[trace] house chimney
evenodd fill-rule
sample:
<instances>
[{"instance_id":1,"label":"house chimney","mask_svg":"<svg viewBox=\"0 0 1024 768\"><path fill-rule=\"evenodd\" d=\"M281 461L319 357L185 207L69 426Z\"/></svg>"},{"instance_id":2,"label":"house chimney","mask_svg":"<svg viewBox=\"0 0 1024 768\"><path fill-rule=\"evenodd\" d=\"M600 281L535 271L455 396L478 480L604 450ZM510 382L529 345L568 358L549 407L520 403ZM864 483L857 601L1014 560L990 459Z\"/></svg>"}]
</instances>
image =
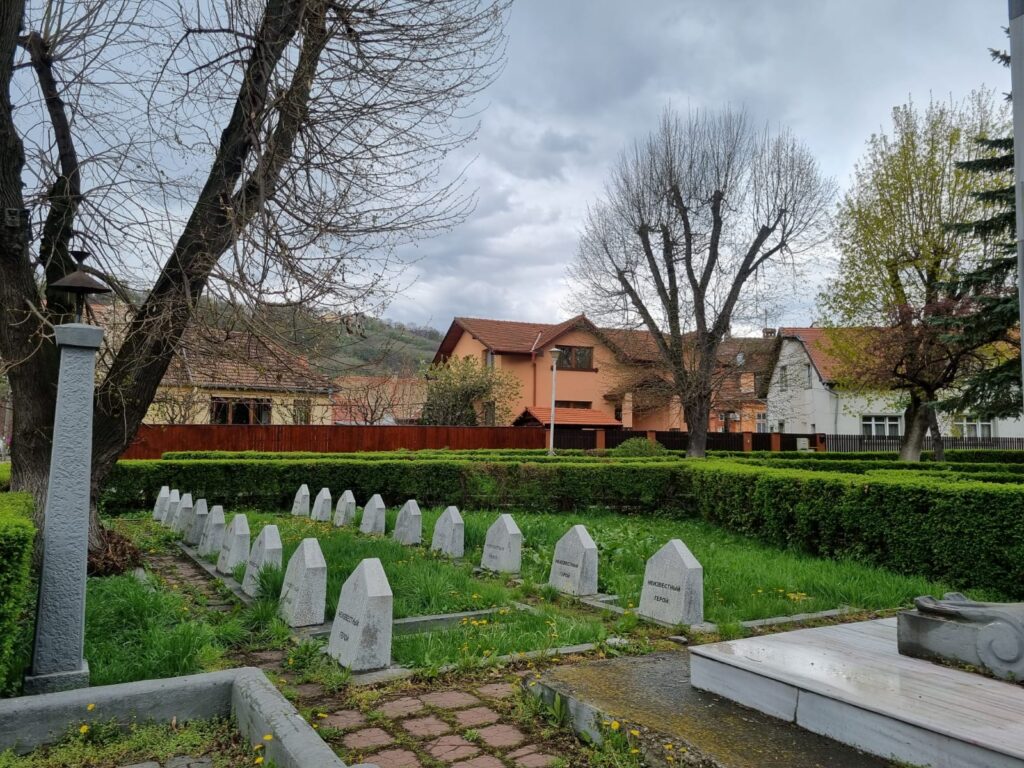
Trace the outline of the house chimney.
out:
<instances>
[{"instance_id":1,"label":"house chimney","mask_svg":"<svg viewBox=\"0 0 1024 768\"><path fill-rule=\"evenodd\" d=\"M765 339L770 339L776 337L776 329L772 328L762 328L762 337Z\"/></svg>"}]
</instances>

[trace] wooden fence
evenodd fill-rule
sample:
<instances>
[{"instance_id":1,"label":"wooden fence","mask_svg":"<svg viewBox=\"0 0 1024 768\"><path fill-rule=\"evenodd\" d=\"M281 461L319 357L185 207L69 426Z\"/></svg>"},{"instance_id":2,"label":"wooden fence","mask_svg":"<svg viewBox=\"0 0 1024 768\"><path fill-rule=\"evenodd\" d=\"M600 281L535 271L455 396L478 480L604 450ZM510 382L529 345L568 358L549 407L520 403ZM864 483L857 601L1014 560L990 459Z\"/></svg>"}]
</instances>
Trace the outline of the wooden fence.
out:
<instances>
[{"instance_id":1,"label":"wooden fence","mask_svg":"<svg viewBox=\"0 0 1024 768\"><path fill-rule=\"evenodd\" d=\"M890 437L855 435L831 435L825 435L826 449L830 452L853 452L872 451L899 452L903 437L895 436ZM1024 450L1024 438L1005 437L975 438L943 436L942 441L944 449L987 449ZM924 441L924 450L932 450L932 438L928 435Z\"/></svg>"},{"instance_id":2,"label":"wooden fence","mask_svg":"<svg viewBox=\"0 0 1024 768\"><path fill-rule=\"evenodd\" d=\"M255 451L278 452L302 451L332 453L394 450L507 448L512 449L537 449L546 447L545 430L513 427L372 426L252 425L142 425L135 438L121 457L127 459L156 459L170 451Z\"/></svg>"}]
</instances>

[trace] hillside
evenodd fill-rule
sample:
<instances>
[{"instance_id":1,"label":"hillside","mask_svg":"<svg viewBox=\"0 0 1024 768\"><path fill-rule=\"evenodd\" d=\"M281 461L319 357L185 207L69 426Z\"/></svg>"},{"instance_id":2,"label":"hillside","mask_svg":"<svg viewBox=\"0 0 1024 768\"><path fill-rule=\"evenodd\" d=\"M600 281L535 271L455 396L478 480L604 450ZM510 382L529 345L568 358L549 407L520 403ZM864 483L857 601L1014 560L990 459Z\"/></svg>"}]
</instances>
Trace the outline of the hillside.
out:
<instances>
[{"instance_id":1,"label":"hillside","mask_svg":"<svg viewBox=\"0 0 1024 768\"><path fill-rule=\"evenodd\" d=\"M437 329L408 326L394 321L366 318L361 321L361 327L352 329L354 333L340 333L335 342L321 341L316 352L310 352L310 362L325 374L332 377L345 374L360 375L387 373L413 374L422 362L431 362L443 335Z\"/></svg>"}]
</instances>

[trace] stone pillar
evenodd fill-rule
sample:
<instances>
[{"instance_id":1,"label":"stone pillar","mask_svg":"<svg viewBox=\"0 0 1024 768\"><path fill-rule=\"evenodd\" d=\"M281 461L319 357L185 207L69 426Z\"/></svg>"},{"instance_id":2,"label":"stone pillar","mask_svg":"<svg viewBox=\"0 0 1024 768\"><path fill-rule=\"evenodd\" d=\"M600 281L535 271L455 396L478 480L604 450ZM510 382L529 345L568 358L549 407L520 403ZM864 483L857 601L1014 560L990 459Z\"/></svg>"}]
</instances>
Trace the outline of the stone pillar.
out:
<instances>
[{"instance_id":1,"label":"stone pillar","mask_svg":"<svg viewBox=\"0 0 1024 768\"><path fill-rule=\"evenodd\" d=\"M25 678L25 694L38 694L89 686L89 667L83 656L93 425L93 405L95 382L95 357L103 336L102 328L83 324L64 324L55 328L57 344L60 350L60 368L42 541L42 563L31 675Z\"/></svg>"},{"instance_id":2,"label":"stone pillar","mask_svg":"<svg viewBox=\"0 0 1024 768\"><path fill-rule=\"evenodd\" d=\"M745 452L751 452L753 449L753 440L752 433L748 431L742 432L743 442L743 446L742 450Z\"/></svg>"},{"instance_id":3,"label":"stone pillar","mask_svg":"<svg viewBox=\"0 0 1024 768\"><path fill-rule=\"evenodd\" d=\"M827 446L826 435L823 433L819 433L815 435L815 451L820 452L827 452Z\"/></svg>"},{"instance_id":4,"label":"stone pillar","mask_svg":"<svg viewBox=\"0 0 1024 768\"><path fill-rule=\"evenodd\" d=\"M603 429L595 429L595 450L606 450L606 431Z\"/></svg>"},{"instance_id":5,"label":"stone pillar","mask_svg":"<svg viewBox=\"0 0 1024 768\"><path fill-rule=\"evenodd\" d=\"M647 430L645 434L646 434L646 439L652 444L657 442L657 438L656 431L652 430Z\"/></svg>"},{"instance_id":6,"label":"stone pillar","mask_svg":"<svg viewBox=\"0 0 1024 768\"><path fill-rule=\"evenodd\" d=\"M781 433L777 432L772 432L770 435L770 450L773 452L778 452L782 450L781 443Z\"/></svg>"}]
</instances>

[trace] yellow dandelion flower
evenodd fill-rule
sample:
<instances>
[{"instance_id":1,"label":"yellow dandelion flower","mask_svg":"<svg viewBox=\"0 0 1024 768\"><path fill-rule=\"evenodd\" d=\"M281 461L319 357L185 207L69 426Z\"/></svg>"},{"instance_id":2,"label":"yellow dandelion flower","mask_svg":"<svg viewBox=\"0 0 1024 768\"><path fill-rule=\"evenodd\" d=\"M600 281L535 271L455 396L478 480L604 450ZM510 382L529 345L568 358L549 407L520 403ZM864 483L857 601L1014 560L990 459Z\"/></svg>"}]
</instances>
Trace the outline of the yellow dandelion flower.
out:
<instances>
[{"instance_id":1,"label":"yellow dandelion flower","mask_svg":"<svg viewBox=\"0 0 1024 768\"><path fill-rule=\"evenodd\" d=\"M264 760L263 756L259 756L255 758L254 763L254 764L258 765L263 764Z\"/></svg>"},{"instance_id":2,"label":"yellow dandelion flower","mask_svg":"<svg viewBox=\"0 0 1024 768\"><path fill-rule=\"evenodd\" d=\"M638 729L630 729L630 734L635 737L639 737L640 733Z\"/></svg>"},{"instance_id":3,"label":"yellow dandelion flower","mask_svg":"<svg viewBox=\"0 0 1024 768\"><path fill-rule=\"evenodd\" d=\"M90 730L88 725L84 724L79 728L79 730L80 734L85 735Z\"/></svg>"},{"instance_id":4,"label":"yellow dandelion flower","mask_svg":"<svg viewBox=\"0 0 1024 768\"><path fill-rule=\"evenodd\" d=\"M95 703L89 703L87 706L87 711L93 711L96 707Z\"/></svg>"},{"instance_id":5,"label":"yellow dandelion flower","mask_svg":"<svg viewBox=\"0 0 1024 768\"><path fill-rule=\"evenodd\" d=\"M263 740L268 742L273 740L273 735L268 733L263 736Z\"/></svg>"},{"instance_id":6,"label":"yellow dandelion flower","mask_svg":"<svg viewBox=\"0 0 1024 768\"><path fill-rule=\"evenodd\" d=\"M636 748L632 748L630 751L631 754L637 754L641 751L640 750Z\"/></svg>"},{"instance_id":7,"label":"yellow dandelion flower","mask_svg":"<svg viewBox=\"0 0 1024 768\"><path fill-rule=\"evenodd\" d=\"M615 720L613 720L610 725L610 726L613 731L617 731L621 728L619 721Z\"/></svg>"}]
</instances>

